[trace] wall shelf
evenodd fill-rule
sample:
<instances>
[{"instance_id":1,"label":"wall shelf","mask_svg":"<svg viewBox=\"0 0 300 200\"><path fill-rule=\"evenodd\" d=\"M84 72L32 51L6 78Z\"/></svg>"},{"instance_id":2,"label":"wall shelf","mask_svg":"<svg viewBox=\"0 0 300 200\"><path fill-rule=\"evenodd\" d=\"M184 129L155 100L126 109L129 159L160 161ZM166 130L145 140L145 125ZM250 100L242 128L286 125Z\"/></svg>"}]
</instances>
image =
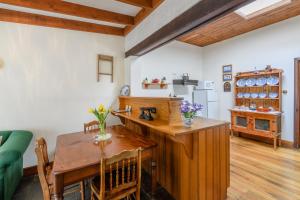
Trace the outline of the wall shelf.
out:
<instances>
[{"instance_id":1,"label":"wall shelf","mask_svg":"<svg viewBox=\"0 0 300 200\"><path fill-rule=\"evenodd\" d=\"M143 90L144 89L167 89L169 84L167 83L142 83Z\"/></svg>"}]
</instances>

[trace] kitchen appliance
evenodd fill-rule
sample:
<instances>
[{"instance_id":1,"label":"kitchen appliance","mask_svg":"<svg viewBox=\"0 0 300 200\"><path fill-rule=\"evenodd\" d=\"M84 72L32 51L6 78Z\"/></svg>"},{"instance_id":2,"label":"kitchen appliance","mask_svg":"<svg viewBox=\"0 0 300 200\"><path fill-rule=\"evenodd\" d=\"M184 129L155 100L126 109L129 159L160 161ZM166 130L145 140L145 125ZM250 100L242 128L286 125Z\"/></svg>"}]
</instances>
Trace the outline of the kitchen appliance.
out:
<instances>
[{"instance_id":1,"label":"kitchen appliance","mask_svg":"<svg viewBox=\"0 0 300 200\"><path fill-rule=\"evenodd\" d=\"M197 103L203 105L203 110L198 112L197 115L203 117L213 119L218 119L218 108L217 97L217 93L215 89L215 82L211 81L199 81L199 82L198 86L194 88L193 95L193 103Z\"/></svg>"}]
</instances>

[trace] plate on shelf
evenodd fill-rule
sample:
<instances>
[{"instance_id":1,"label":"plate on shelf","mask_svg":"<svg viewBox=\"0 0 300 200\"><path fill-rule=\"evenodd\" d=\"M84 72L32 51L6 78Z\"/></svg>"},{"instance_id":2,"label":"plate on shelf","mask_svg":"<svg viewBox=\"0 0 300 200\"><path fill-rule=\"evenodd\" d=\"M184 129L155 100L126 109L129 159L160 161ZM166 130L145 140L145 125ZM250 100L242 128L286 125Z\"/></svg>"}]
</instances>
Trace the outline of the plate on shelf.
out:
<instances>
[{"instance_id":1,"label":"plate on shelf","mask_svg":"<svg viewBox=\"0 0 300 200\"><path fill-rule=\"evenodd\" d=\"M279 82L279 78L275 76L270 76L267 80L267 84L270 85L277 85Z\"/></svg>"},{"instance_id":2,"label":"plate on shelf","mask_svg":"<svg viewBox=\"0 0 300 200\"><path fill-rule=\"evenodd\" d=\"M274 99L278 97L278 93L276 92L270 92L269 95L270 98Z\"/></svg>"},{"instance_id":3,"label":"plate on shelf","mask_svg":"<svg viewBox=\"0 0 300 200\"><path fill-rule=\"evenodd\" d=\"M237 82L237 86L240 87L244 87L246 84L246 79L239 79Z\"/></svg>"},{"instance_id":4,"label":"plate on shelf","mask_svg":"<svg viewBox=\"0 0 300 200\"><path fill-rule=\"evenodd\" d=\"M267 78L263 77L259 78L256 80L256 85L259 86L263 86L267 84Z\"/></svg>"},{"instance_id":5,"label":"plate on shelf","mask_svg":"<svg viewBox=\"0 0 300 200\"><path fill-rule=\"evenodd\" d=\"M259 98L266 98L267 96L268 95L264 92L260 93L259 94Z\"/></svg>"},{"instance_id":6,"label":"plate on shelf","mask_svg":"<svg viewBox=\"0 0 300 200\"><path fill-rule=\"evenodd\" d=\"M243 97L245 98L249 98L250 97L250 93L244 93Z\"/></svg>"},{"instance_id":7,"label":"plate on shelf","mask_svg":"<svg viewBox=\"0 0 300 200\"><path fill-rule=\"evenodd\" d=\"M125 85L121 88L120 92L120 96L129 96L130 94L130 86L129 85Z\"/></svg>"},{"instance_id":8,"label":"plate on shelf","mask_svg":"<svg viewBox=\"0 0 300 200\"><path fill-rule=\"evenodd\" d=\"M237 98L243 98L244 94L245 93L240 92L237 94Z\"/></svg>"},{"instance_id":9,"label":"plate on shelf","mask_svg":"<svg viewBox=\"0 0 300 200\"><path fill-rule=\"evenodd\" d=\"M254 78L250 78L246 80L246 86L249 86L250 87L255 85L256 83L256 79Z\"/></svg>"},{"instance_id":10,"label":"plate on shelf","mask_svg":"<svg viewBox=\"0 0 300 200\"><path fill-rule=\"evenodd\" d=\"M258 93L251 93L251 98L258 98Z\"/></svg>"}]
</instances>

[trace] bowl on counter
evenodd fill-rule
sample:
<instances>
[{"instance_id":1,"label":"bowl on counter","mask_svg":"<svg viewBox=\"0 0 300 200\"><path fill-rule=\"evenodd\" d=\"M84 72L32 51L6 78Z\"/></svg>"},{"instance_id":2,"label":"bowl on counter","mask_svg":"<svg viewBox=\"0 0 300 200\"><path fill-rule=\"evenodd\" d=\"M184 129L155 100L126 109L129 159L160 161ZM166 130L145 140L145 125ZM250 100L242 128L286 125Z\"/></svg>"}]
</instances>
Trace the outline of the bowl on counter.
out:
<instances>
[{"instance_id":1,"label":"bowl on counter","mask_svg":"<svg viewBox=\"0 0 300 200\"><path fill-rule=\"evenodd\" d=\"M257 107L257 111L262 112L269 112L270 110L270 108L259 107L258 109Z\"/></svg>"}]
</instances>

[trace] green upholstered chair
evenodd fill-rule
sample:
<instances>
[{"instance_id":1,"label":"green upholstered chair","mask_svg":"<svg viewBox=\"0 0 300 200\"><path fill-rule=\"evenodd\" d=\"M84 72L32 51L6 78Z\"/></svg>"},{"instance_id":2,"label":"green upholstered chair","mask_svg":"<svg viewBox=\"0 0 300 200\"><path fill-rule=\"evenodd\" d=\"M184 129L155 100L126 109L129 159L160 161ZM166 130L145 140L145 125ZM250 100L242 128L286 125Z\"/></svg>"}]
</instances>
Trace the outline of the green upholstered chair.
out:
<instances>
[{"instance_id":1,"label":"green upholstered chair","mask_svg":"<svg viewBox=\"0 0 300 200\"><path fill-rule=\"evenodd\" d=\"M23 173L23 155L29 145L33 135L31 132L25 131L0 131L0 136L2 136L2 141L0 145L0 200L11 200L14 192L18 185L22 177Z\"/></svg>"}]
</instances>

